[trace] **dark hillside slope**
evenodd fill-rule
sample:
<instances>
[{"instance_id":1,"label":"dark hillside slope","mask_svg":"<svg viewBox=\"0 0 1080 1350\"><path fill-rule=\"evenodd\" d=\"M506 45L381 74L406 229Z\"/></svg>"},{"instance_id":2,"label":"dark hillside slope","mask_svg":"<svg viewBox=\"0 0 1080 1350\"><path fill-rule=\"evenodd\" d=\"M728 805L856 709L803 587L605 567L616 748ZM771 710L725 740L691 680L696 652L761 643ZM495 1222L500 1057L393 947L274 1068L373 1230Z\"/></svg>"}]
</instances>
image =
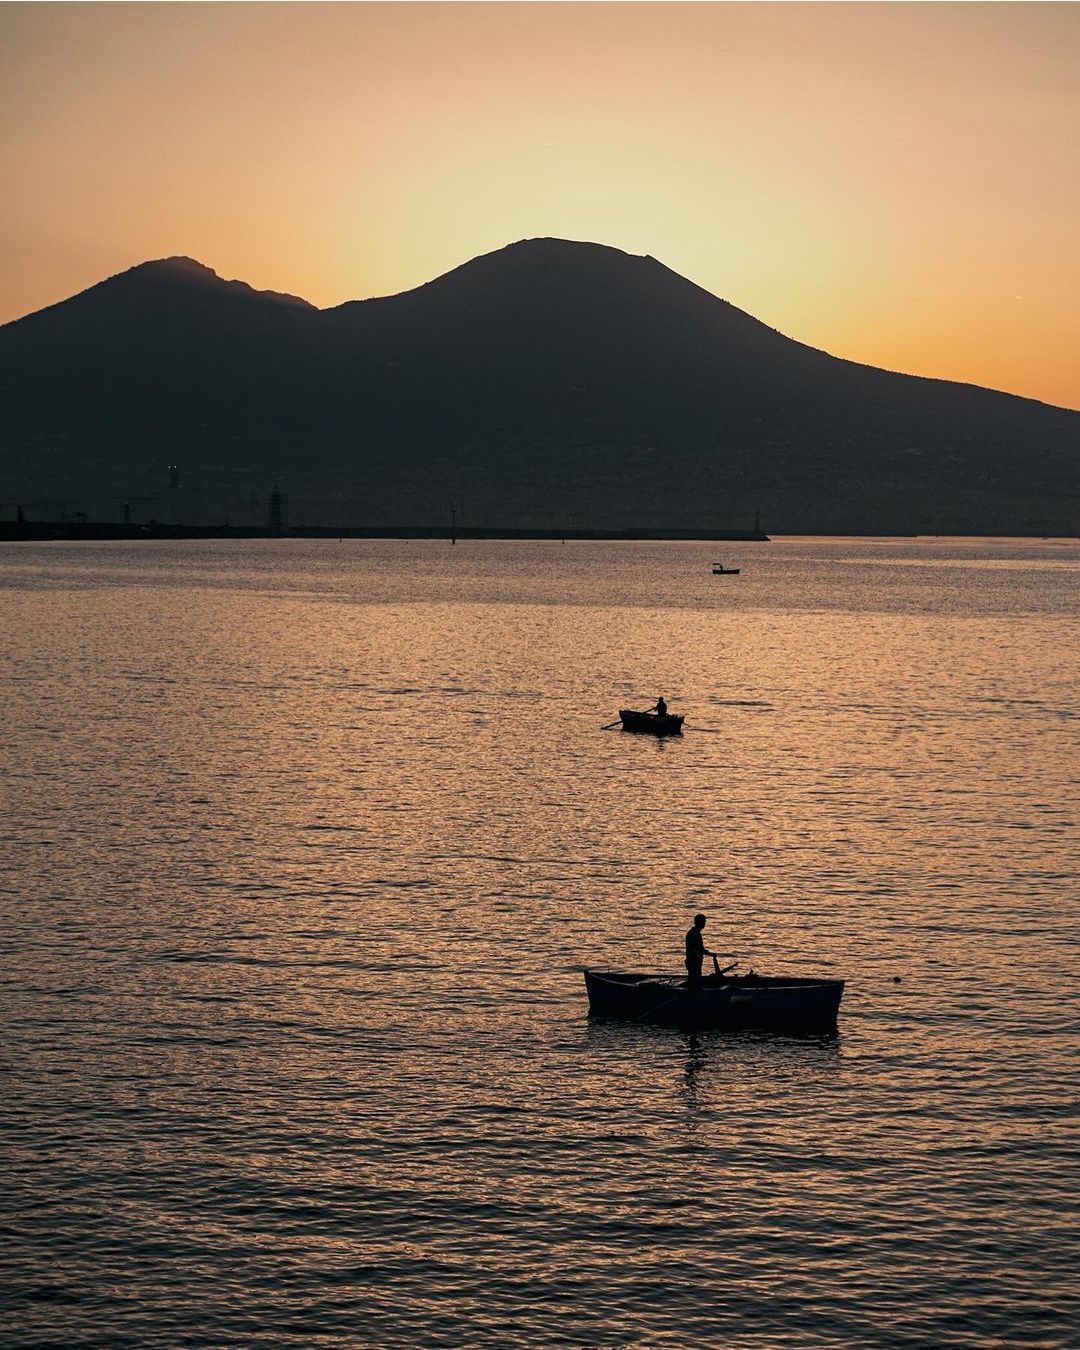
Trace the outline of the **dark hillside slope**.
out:
<instances>
[{"instance_id":1,"label":"dark hillside slope","mask_svg":"<svg viewBox=\"0 0 1080 1350\"><path fill-rule=\"evenodd\" d=\"M304 339L320 312L300 299L255 291L241 283L221 281L210 269L183 257L140 265L73 298L0 329L4 390L12 402L5 416L32 433L47 433L53 427L66 435L125 439L133 431L142 443L159 426L202 424L217 410L228 411L238 389L244 398L265 396L298 359L306 359Z\"/></svg>"},{"instance_id":2,"label":"dark hillside slope","mask_svg":"<svg viewBox=\"0 0 1080 1350\"><path fill-rule=\"evenodd\" d=\"M184 258L145 264L52 308L0 328L0 498L156 493L174 460L197 495L188 505L208 519L239 518L277 477L288 488L293 521L416 523L444 518L448 499L465 500L472 524L596 526L743 524L759 505L773 530L1063 530L1076 518L1080 414L984 389L886 372L838 359L789 339L650 259L597 245L528 240L474 260L410 292L319 311L294 298L250 290Z\"/></svg>"}]
</instances>

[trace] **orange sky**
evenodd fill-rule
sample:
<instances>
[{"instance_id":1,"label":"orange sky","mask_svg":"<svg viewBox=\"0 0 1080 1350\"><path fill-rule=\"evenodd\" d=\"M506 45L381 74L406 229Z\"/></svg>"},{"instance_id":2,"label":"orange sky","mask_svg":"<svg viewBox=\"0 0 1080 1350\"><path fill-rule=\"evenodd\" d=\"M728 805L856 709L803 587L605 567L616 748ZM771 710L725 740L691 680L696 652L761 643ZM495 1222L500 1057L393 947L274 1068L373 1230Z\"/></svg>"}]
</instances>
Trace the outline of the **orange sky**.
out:
<instances>
[{"instance_id":1,"label":"orange sky","mask_svg":"<svg viewBox=\"0 0 1080 1350\"><path fill-rule=\"evenodd\" d=\"M322 305L410 288L474 256L527 236L588 239L652 256L789 335L837 354L904 371L971 381L1080 409L1080 6L1073 4L7 4L0 18L0 322L40 308L142 260L183 252L254 286L294 292Z\"/></svg>"}]
</instances>

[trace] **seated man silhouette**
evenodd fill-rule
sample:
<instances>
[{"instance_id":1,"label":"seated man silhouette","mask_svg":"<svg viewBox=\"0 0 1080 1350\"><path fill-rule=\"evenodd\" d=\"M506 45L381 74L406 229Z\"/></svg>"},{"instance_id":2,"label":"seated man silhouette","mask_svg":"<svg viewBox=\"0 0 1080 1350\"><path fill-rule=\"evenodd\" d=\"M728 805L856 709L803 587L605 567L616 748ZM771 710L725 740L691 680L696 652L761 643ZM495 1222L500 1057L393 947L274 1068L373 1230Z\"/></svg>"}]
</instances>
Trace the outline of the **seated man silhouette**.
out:
<instances>
[{"instance_id":1,"label":"seated man silhouette","mask_svg":"<svg viewBox=\"0 0 1080 1350\"><path fill-rule=\"evenodd\" d=\"M657 701L652 710L656 712L658 716L665 716L667 712L667 705L662 695L660 696Z\"/></svg>"},{"instance_id":2,"label":"seated man silhouette","mask_svg":"<svg viewBox=\"0 0 1080 1350\"><path fill-rule=\"evenodd\" d=\"M693 925L686 934L685 943L686 952L685 963L688 973L688 986L692 988L700 987L702 982L702 963L705 955L714 956L713 952L704 947L702 932L707 920L705 915L699 913L694 918Z\"/></svg>"}]
</instances>

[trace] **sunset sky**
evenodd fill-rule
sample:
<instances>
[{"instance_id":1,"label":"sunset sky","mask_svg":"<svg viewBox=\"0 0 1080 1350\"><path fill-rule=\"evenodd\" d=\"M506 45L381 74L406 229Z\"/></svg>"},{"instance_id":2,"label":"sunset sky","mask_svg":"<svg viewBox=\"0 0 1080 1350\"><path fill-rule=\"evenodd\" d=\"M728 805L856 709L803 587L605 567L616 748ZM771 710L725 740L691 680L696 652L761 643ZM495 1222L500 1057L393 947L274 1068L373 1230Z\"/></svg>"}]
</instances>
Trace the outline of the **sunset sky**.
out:
<instances>
[{"instance_id":1,"label":"sunset sky","mask_svg":"<svg viewBox=\"0 0 1080 1350\"><path fill-rule=\"evenodd\" d=\"M183 253L258 287L294 292L321 306L409 289L477 255L522 238L546 235L601 242L653 257L787 334L836 354L908 372L969 381L1080 409L1080 6L1073 4L2 4L0 17L0 322L39 309L145 259Z\"/></svg>"}]
</instances>

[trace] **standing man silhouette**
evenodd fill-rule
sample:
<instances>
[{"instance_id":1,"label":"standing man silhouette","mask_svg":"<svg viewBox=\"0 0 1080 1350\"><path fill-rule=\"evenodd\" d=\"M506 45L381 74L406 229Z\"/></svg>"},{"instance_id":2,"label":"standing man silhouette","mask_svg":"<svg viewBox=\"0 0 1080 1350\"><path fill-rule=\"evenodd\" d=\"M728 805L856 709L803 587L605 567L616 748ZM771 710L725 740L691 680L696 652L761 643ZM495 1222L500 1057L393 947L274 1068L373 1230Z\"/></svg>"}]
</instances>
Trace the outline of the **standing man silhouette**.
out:
<instances>
[{"instance_id":1,"label":"standing man silhouette","mask_svg":"<svg viewBox=\"0 0 1080 1350\"><path fill-rule=\"evenodd\" d=\"M688 973L688 986L694 988L701 986L703 960L705 955L714 955L714 953L704 947L702 931L707 921L704 914L699 913L694 917L693 925L686 934L685 943L686 952L685 963Z\"/></svg>"}]
</instances>

